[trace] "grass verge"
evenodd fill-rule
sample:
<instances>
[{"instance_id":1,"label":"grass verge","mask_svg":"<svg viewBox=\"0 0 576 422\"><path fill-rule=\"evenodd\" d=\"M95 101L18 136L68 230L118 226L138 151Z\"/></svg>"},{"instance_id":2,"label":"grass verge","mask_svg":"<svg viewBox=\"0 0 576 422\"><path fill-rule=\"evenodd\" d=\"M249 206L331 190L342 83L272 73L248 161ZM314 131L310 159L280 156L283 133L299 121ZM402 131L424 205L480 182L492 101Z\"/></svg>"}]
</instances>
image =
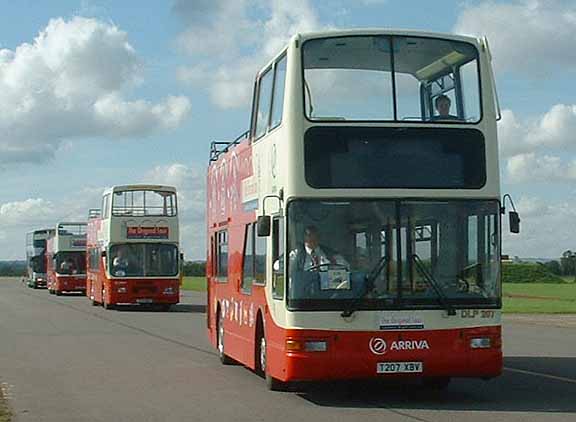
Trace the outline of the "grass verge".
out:
<instances>
[{"instance_id":1,"label":"grass verge","mask_svg":"<svg viewBox=\"0 0 576 422\"><path fill-rule=\"evenodd\" d=\"M11 419L11 413L9 408L3 395L4 393L2 388L0 388L0 422L9 422Z\"/></svg>"},{"instance_id":2,"label":"grass verge","mask_svg":"<svg viewBox=\"0 0 576 422\"><path fill-rule=\"evenodd\" d=\"M506 313L547 313L551 314L560 313L576 313L576 283L503 283L503 311ZM185 277L183 281L182 289L185 290L202 292L206 291L206 277Z\"/></svg>"},{"instance_id":3,"label":"grass verge","mask_svg":"<svg viewBox=\"0 0 576 422\"><path fill-rule=\"evenodd\" d=\"M576 313L576 283L553 284L549 283L527 283L517 284L505 283L503 286L503 311L507 313Z\"/></svg>"},{"instance_id":4,"label":"grass verge","mask_svg":"<svg viewBox=\"0 0 576 422\"><path fill-rule=\"evenodd\" d=\"M206 278L204 277L184 277L182 286L182 290L186 290L203 292L206 291Z\"/></svg>"}]
</instances>

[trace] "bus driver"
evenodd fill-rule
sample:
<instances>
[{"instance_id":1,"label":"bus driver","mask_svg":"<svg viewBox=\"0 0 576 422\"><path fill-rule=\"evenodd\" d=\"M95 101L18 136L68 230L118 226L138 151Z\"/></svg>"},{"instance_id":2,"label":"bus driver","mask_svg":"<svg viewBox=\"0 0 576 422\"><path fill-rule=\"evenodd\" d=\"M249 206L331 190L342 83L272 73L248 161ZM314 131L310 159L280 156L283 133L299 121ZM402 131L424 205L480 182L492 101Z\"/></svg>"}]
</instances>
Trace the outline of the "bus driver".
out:
<instances>
[{"instance_id":1,"label":"bus driver","mask_svg":"<svg viewBox=\"0 0 576 422\"><path fill-rule=\"evenodd\" d=\"M339 265L349 267L348 263L340 254L324 245L320 245L320 236L318 230L315 226L307 226L304 231L304 242L301 247L295 249L290 252L290 259L291 265L295 265L295 270L313 271L317 271L330 265Z\"/></svg>"},{"instance_id":2,"label":"bus driver","mask_svg":"<svg viewBox=\"0 0 576 422\"><path fill-rule=\"evenodd\" d=\"M116 255L113 259L112 263L113 273L114 276L126 276L128 271L129 266L129 262L127 256L127 251L125 250L125 246L119 246Z\"/></svg>"}]
</instances>

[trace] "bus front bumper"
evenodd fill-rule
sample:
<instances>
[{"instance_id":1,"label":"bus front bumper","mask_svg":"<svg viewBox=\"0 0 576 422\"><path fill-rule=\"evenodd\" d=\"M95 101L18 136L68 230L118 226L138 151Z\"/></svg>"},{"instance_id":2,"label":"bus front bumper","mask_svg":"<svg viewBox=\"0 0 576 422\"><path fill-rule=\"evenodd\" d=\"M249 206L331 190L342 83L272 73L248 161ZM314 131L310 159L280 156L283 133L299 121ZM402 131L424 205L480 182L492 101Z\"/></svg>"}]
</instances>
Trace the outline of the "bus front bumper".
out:
<instances>
[{"instance_id":1,"label":"bus front bumper","mask_svg":"<svg viewBox=\"0 0 576 422\"><path fill-rule=\"evenodd\" d=\"M329 332L323 331L289 330L279 361L270 356L271 366L270 371L272 376L283 381L302 381L408 377L457 377L492 378L501 374L502 368L501 327L487 327L409 332L384 331L380 332Z\"/></svg>"}]
</instances>

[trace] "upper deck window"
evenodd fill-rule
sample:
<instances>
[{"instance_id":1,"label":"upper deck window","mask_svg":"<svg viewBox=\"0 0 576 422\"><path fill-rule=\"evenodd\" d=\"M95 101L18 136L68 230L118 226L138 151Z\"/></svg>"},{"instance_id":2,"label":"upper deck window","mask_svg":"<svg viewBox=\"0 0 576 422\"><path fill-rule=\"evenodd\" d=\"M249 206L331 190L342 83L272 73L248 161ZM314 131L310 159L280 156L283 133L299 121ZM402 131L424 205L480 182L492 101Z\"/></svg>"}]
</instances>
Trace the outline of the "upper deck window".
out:
<instances>
[{"instance_id":1,"label":"upper deck window","mask_svg":"<svg viewBox=\"0 0 576 422\"><path fill-rule=\"evenodd\" d=\"M327 121L389 121L447 123L477 123L481 118L480 91L478 72L478 52L472 44L456 41L422 37L384 36L379 35L338 37L311 40L304 43L303 50L305 113L310 120Z\"/></svg>"},{"instance_id":2,"label":"upper deck window","mask_svg":"<svg viewBox=\"0 0 576 422\"><path fill-rule=\"evenodd\" d=\"M169 217L177 215L176 192L148 190L131 190L125 191L114 192L112 207L112 216L126 216L130 217L135 216L139 217L148 216L167 216Z\"/></svg>"}]
</instances>

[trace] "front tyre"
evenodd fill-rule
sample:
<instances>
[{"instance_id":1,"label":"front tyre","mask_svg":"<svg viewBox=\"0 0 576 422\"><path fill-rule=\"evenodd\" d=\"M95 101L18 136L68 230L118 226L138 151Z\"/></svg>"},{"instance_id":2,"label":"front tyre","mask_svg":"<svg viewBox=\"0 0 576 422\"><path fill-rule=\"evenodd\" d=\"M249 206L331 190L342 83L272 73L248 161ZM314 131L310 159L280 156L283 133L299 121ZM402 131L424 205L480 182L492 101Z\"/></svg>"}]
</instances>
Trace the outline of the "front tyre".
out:
<instances>
[{"instance_id":1,"label":"front tyre","mask_svg":"<svg viewBox=\"0 0 576 422\"><path fill-rule=\"evenodd\" d=\"M220 361L223 365L230 365L234 362L230 357L226 355L225 351L225 347L224 316L220 307L218 313L217 336L217 344L218 354Z\"/></svg>"},{"instance_id":2,"label":"front tyre","mask_svg":"<svg viewBox=\"0 0 576 422\"><path fill-rule=\"evenodd\" d=\"M260 375L265 377L267 389L271 391L285 391L289 388L289 384L273 377L269 374L267 368L268 368L267 347L266 339L265 334L263 329L260 329L256 345L256 372Z\"/></svg>"}]
</instances>

